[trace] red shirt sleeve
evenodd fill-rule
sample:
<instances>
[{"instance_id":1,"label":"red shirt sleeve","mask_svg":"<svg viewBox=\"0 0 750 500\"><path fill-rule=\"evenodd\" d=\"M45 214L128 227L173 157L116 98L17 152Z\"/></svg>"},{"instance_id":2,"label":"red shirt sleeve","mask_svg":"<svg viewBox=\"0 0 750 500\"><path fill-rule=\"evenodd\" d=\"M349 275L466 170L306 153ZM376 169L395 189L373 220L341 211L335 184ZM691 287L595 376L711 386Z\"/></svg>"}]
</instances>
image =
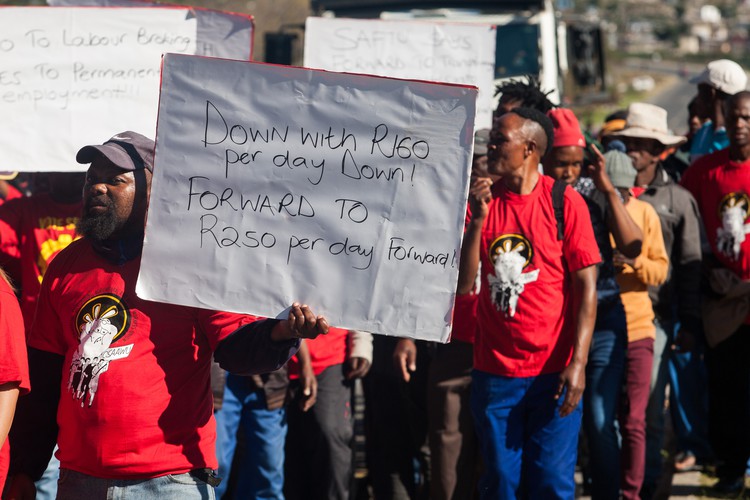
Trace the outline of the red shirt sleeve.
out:
<instances>
[{"instance_id":1,"label":"red shirt sleeve","mask_svg":"<svg viewBox=\"0 0 750 500\"><path fill-rule=\"evenodd\" d=\"M8 284L0 277L0 351L2 355L0 359L0 383L18 383L21 395L29 392L30 387L26 341L24 331L23 320L17 300Z\"/></svg>"},{"instance_id":2,"label":"red shirt sleeve","mask_svg":"<svg viewBox=\"0 0 750 500\"><path fill-rule=\"evenodd\" d=\"M202 309L198 309L198 319L200 327L208 339L211 349L215 350L219 342L231 334L244 325L263 319L251 315L209 310Z\"/></svg>"}]
</instances>

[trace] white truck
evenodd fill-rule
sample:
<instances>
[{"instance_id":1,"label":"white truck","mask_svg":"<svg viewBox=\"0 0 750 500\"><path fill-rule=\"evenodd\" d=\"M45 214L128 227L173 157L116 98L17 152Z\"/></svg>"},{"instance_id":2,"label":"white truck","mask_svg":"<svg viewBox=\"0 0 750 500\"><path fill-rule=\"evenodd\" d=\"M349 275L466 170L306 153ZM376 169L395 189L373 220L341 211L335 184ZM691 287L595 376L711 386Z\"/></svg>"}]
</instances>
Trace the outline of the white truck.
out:
<instances>
[{"instance_id":1,"label":"white truck","mask_svg":"<svg viewBox=\"0 0 750 500\"><path fill-rule=\"evenodd\" d=\"M557 20L552 0L494 0L476 1L420 0L404 1L388 0L384 1L366 0L312 0L313 9L318 15L357 18L379 18L385 20L441 20L453 22L490 24L496 26L495 84L511 78L521 79L530 74L540 81L542 89L550 92L550 99L558 104L563 96L564 75L568 70L567 27Z\"/></svg>"}]
</instances>

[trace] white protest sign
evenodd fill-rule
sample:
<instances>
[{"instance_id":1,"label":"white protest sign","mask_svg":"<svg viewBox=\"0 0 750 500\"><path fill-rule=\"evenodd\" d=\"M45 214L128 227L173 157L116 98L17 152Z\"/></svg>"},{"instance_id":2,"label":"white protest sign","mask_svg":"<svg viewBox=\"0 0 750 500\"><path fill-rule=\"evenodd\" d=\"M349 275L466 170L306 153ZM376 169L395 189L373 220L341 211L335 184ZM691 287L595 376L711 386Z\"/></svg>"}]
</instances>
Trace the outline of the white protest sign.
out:
<instances>
[{"instance_id":1,"label":"white protest sign","mask_svg":"<svg viewBox=\"0 0 750 500\"><path fill-rule=\"evenodd\" d=\"M197 40L196 55L245 60L252 60L253 36L254 29L252 16L238 13L226 12L194 6L190 6L191 12L195 15L197 23ZM163 3L154 3L141 0L47 0L48 5L55 6L88 6L111 7L152 7L163 8L170 5Z\"/></svg>"},{"instance_id":2,"label":"white protest sign","mask_svg":"<svg viewBox=\"0 0 750 500\"><path fill-rule=\"evenodd\" d=\"M167 52L194 54L196 49L196 20L187 9L126 8L2 7L0 11L0 117L0 136L4 139L0 152L0 170L37 171L85 170L86 166L75 164L75 154L83 145L100 143L119 131L132 130L154 137L158 104L161 55Z\"/></svg>"},{"instance_id":3,"label":"white protest sign","mask_svg":"<svg viewBox=\"0 0 750 500\"><path fill-rule=\"evenodd\" d=\"M496 28L488 24L470 24L424 21L394 21L309 17L306 22L304 61L306 67L337 71L372 74L397 78L405 78L473 85L479 87L476 120L476 128L490 128L492 124L496 35Z\"/></svg>"},{"instance_id":4,"label":"white protest sign","mask_svg":"<svg viewBox=\"0 0 750 500\"><path fill-rule=\"evenodd\" d=\"M136 292L144 299L274 317L294 301L306 303L335 326L386 334L447 341L455 292L469 178L477 88L399 80L252 63L168 54L164 61L153 181L142 261Z\"/></svg>"}]
</instances>

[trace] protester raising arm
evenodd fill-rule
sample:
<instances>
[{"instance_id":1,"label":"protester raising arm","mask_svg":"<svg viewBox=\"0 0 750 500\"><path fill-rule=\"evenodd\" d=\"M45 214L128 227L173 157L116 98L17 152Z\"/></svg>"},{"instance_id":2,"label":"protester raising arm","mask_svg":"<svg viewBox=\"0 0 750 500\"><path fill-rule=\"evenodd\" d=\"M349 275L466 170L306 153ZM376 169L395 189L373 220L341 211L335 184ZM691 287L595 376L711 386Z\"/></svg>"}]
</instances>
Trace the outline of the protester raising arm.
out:
<instances>
[{"instance_id":1,"label":"protester raising arm","mask_svg":"<svg viewBox=\"0 0 750 500\"><path fill-rule=\"evenodd\" d=\"M643 236L641 230L628 213L616 190L606 172L606 164L604 156L593 144L592 149L596 159L589 167L589 174L597 189L606 196L609 209L607 220L607 224L619 251L625 256L633 259L640 256Z\"/></svg>"},{"instance_id":2,"label":"protester raising arm","mask_svg":"<svg viewBox=\"0 0 750 500\"><path fill-rule=\"evenodd\" d=\"M457 291L459 295L469 294L473 290L479 267L480 255L481 232L484 221L488 214L488 205L492 198L491 190L492 182L490 178L474 178L469 193L469 201L471 213L462 244Z\"/></svg>"}]
</instances>

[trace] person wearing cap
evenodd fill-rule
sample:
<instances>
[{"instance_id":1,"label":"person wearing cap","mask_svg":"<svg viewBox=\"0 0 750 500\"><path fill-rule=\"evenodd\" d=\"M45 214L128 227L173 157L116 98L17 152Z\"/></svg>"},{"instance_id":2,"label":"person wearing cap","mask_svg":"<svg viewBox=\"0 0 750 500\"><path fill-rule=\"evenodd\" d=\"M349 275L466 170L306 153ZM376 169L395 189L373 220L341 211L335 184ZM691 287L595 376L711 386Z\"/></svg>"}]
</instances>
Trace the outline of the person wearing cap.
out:
<instances>
[{"instance_id":1,"label":"person wearing cap","mask_svg":"<svg viewBox=\"0 0 750 500\"><path fill-rule=\"evenodd\" d=\"M707 116L707 120L696 134L691 147L690 156L691 163L703 155L724 149L729 145L723 114L723 108L728 98L733 95L746 89L747 81L747 76L743 68L734 61L727 59L722 59L709 62L704 70L698 75L690 80L690 83L696 84L698 89L698 106L700 115Z\"/></svg>"},{"instance_id":2,"label":"person wearing cap","mask_svg":"<svg viewBox=\"0 0 750 500\"><path fill-rule=\"evenodd\" d=\"M135 295L153 167L154 141L134 132L121 132L102 144L83 147L76 156L78 163L90 163L83 192L83 212L77 228L83 237L70 244L52 261L43 280L34 324L28 336L30 370L34 389L21 403L12 435L11 486L17 498L33 498L33 483L45 468L57 437L61 467L57 493L60 499L95 498L213 498L212 486L216 485L215 431L209 376L212 355L226 370L244 374L263 373L280 368L297 349L301 338L316 336L328 330L326 319L313 314L307 306L294 303L286 320L261 320L251 316L145 301Z\"/></svg>"},{"instance_id":3,"label":"person wearing cap","mask_svg":"<svg viewBox=\"0 0 750 500\"><path fill-rule=\"evenodd\" d=\"M573 498L575 493L574 474L581 417L580 399L585 386L585 369L596 313L596 265L601 261L585 203L580 195L565 185L562 200L563 224L559 228L553 200L553 180L539 173L538 165L554 138L550 119L538 110L520 107L500 116L493 124L488 151L488 171L502 178L493 184L487 177L474 179L470 188L470 212L461 252L457 295L467 295L475 291L475 280L481 259L481 284L478 295L471 405L484 463L478 491L482 498Z\"/></svg>"},{"instance_id":4,"label":"person wearing cap","mask_svg":"<svg viewBox=\"0 0 750 500\"><path fill-rule=\"evenodd\" d=\"M648 291L649 286L658 286L666 280L669 262L666 252L658 216L653 208L647 203L639 200L633 196L633 187L636 175L631 158L626 154L613 150L605 154L607 174L621 195L626 208L631 217L639 226L643 234L641 253L637 258L627 257L618 250L614 237L610 240L615 248L613 260L617 270L616 276L626 314L628 340L623 388L618 417L621 435L621 497L625 499L638 499L645 471L646 435L646 408L648 403L655 334L654 313Z\"/></svg>"},{"instance_id":5,"label":"person wearing cap","mask_svg":"<svg viewBox=\"0 0 750 500\"><path fill-rule=\"evenodd\" d=\"M547 112L554 126L554 140L551 149L542 161L545 175L565 182L582 195L588 207L602 262L599 266L597 278L597 316L586 371L587 383L583 398L583 425L588 441L591 493L594 498L616 498L619 494L619 446L616 425L618 396L624 370L627 333L625 313L620 298L620 291L616 281L610 233L614 236L623 253L633 259L640 254L642 234L640 229L631 218L606 173L604 156L594 147L590 148L596 161L588 167L584 167L584 151L586 144L577 119L571 109L557 108Z\"/></svg>"},{"instance_id":6,"label":"person wearing cap","mask_svg":"<svg viewBox=\"0 0 750 500\"><path fill-rule=\"evenodd\" d=\"M654 491L662 472L663 418L664 397L668 378L672 373L672 402L675 407L682 401L682 410L675 421L678 453L676 468L688 457L706 459L711 455L708 443L702 435L701 414L705 412L699 395L704 384L700 382L701 366L700 289L701 245L700 218L695 200L687 191L674 183L665 170L660 159L666 149L676 147L685 142L686 138L672 134L667 127L667 111L655 105L635 102L629 105L625 128L612 135L623 142L637 172L634 191L640 200L647 202L657 211L670 264L669 279L659 287L651 287L649 291L655 314L656 336L650 398L647 413L647 465L643 496L650 496ZM681 350L687 351L683 357ZM672 354L677 356L671 361Z\"/></svg>"},{"instance_id":7,"label":"person wearing cap","mask_svg":"<svg viewBox=\"0 0 750 500\"><path fill-rule=\"evenodd\" d=\"M747 306L747 292L739 293L737 301L732 302L732 289L745 286L750 279L750 196L750 92L742 91L729 98L724 108L729 147L699 159L686 171L681 183L696 199L702 218L711 253L704 255L704 268L711 284L704 292L702 308L704 333L708 344L706 355L709 389L709 437L717 462L716 474L719 480L714 486L715 492L735 494L742 492L745 467L750 453L750 356L750 310ZM718 307L725 302L727 309Z\"/></svg>"}]
</instances>

